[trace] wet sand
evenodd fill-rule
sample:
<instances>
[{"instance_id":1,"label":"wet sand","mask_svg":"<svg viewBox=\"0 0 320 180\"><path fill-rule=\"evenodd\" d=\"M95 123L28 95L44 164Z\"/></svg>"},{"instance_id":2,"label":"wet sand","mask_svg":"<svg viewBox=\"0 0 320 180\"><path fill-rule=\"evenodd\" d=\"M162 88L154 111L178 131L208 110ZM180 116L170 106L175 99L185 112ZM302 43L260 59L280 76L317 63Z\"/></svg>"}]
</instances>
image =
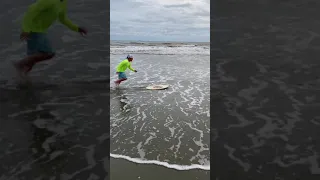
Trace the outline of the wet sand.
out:
<instances>
[{"instance_id":1,"label":"wet sand","mask_svg":"<svg viewBox=\"0 0 320 180\"><path fill-rule=\"evenodd\" d=\"M110 158L110 167L111 165L110 174L111 180L124 180L128 179L133 180L164 180L162 179L171 180L179 179L188 180L210 180L210 171L200 170L179 171L174 169L170 169L162 166L146 164L138 164L122 159L118 159Z\"/></svg>"},{"instance_id":2,"label":"wet sand","mask_svg":"<svg viewBox=\"0 0 320 180\"><path fill-rule=\"evenodd\" d=\"M319 105L320 87L319 35L320 29L318 25L320 21L318 8L319 4L315 1L241 1L235 2L227 1L216 5L214 39L212 46L211 58L216 59L216 70L211 77L211 92L216 94L211 103L211 178L222 180L232 179L247 180L277 180L319 179L320 175L319 155L320 149L319 133L320 121Z\"/></svg>"}]
</instances>

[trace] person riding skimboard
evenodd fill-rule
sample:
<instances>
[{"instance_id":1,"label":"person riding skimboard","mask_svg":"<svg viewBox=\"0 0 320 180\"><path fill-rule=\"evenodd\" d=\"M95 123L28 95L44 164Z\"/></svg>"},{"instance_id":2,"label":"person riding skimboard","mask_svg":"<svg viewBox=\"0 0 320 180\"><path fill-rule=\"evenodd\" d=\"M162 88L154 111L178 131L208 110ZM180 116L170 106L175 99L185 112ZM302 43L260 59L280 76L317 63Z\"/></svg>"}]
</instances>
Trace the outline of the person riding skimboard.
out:
<instances>
[{"instance_id":1,"label":"person riding skimboard","mask_svg":"<svg viewBox=\"0 0 320 180\"><path fill-rule=\"evenodd\" d=\"M127 58L119 63L116 69L116 73L118 74L118 80L117 80L114 82L116 86L119 86L121 82L125 81L126 79L127 81L127 77L125 73L126 70L129 69L134 72L137 72L137 70L133 69L131 66L131 62L133 61L133 57L132 55L128 55Z\"/></svg>"}]
</instances>

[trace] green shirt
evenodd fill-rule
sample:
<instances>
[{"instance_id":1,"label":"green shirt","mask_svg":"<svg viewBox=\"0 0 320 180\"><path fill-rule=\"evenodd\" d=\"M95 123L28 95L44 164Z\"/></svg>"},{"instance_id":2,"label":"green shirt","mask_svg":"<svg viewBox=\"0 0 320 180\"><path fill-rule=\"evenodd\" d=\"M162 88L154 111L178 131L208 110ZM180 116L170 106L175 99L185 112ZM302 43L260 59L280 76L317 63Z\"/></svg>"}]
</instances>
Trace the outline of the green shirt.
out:
<instances>
[{"instance_id":1,"label":"green shirt","mask_svg":"<svg viewBox=\"0 0 320 180\"><path fill-rule=\"evenodd\" d=\"M128 67L131 71L135 71L131 66L131 64L128 59L123 60L122 63L121 61L117 67L116 71L119 72L125 72L127 69Z\"/></svg>"},{"instance_id":2,"label":"green shirt","mask_svg":"<svg viewBox=\"0 0 320 180\"><path fill-rule=\"evenodd\" d=\"M67 17L66 13L67 7L67 0L37 0L37 2L36 2L30 6L24 16L22 24L22 31L25 32L46 32L49 27L58 19L59 21L70 29L74 31L78 31L78 26L74 25Z\"/></svg>"}]
</instances>

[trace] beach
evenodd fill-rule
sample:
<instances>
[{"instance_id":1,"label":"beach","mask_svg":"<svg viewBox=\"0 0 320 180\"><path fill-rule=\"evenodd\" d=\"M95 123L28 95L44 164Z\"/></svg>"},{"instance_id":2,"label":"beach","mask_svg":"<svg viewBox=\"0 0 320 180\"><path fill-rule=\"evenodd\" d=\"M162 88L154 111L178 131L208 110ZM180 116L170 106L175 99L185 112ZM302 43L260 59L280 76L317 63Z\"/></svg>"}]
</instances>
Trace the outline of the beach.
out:
<instances>
[{"instance_id":1,"label":"beach","mask_svg":"<svg viewBox=\"0 0 320 180\"><path fill-rule=\"evenodd\" d=\"M319 179L320 174L319 159L319 127L320 123L319 102L320 91L319 86L320 79L319 64L319 25L318 7L316 1L288 1L284 2L260 1L241 1L230 3L226 1L215 8L215 17L212 22L216 25L211 35L216 38L212 42L211 58L216 61L216 68L211 80L212 91L217 95L211 101L212 112L211 117L216 120L211 120L211 178L222 180L229 179L258 180L278 180Z\"/></svg>"},{"instance_id":2,"label":"beach","mask_svg":"<svg viewBox=\"0 0 320 180\"><path fill-rule=\"evenodd\" d=\"M209 43L150 42L115 42L111 43L110 55L111 60L110 66L115 68L110 70L111 81L110 98L110 129L111 177L131 177L136 178L140 175L144 180L150 177L154 179L163 177L157 177L156 174L165 174L170 179L198 179L209 179L210 161L209 143L210 127L210 95L209 82L210 78ZM119 88L115 88L113 82L117 77L115 70L117 64L127 56L127 54L132 54L134 58L132 65L138 72L127 72L128 80L121 84ZM169 84L169 89L158 91L147 90L146 86L154 84ZM117 168L122 166L133 168L124 174Z\"/></svg>"}]
</instances>

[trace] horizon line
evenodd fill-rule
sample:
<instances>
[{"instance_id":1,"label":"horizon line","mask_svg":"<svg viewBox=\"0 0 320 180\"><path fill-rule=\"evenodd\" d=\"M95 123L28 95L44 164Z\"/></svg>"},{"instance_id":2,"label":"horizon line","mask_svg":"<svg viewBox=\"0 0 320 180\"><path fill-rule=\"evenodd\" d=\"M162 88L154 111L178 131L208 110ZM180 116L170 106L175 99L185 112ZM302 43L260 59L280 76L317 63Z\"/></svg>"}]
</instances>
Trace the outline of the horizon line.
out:
<instances>
[{"instance_id":1,"label":"horizon line","mask_svg":"<svg viewBox=\"0 0 320 180\"><path fill-rule=\"evenodd\" d=\"M121 39L123 40L117 39L110 39L110 41L129 41L133 42L137 41L144 42L188 42L203 43L210 43L210 41L182 41L184 40L180 41L167 41L153 40L125 40Z\"/></svg>"}]
</instances>

